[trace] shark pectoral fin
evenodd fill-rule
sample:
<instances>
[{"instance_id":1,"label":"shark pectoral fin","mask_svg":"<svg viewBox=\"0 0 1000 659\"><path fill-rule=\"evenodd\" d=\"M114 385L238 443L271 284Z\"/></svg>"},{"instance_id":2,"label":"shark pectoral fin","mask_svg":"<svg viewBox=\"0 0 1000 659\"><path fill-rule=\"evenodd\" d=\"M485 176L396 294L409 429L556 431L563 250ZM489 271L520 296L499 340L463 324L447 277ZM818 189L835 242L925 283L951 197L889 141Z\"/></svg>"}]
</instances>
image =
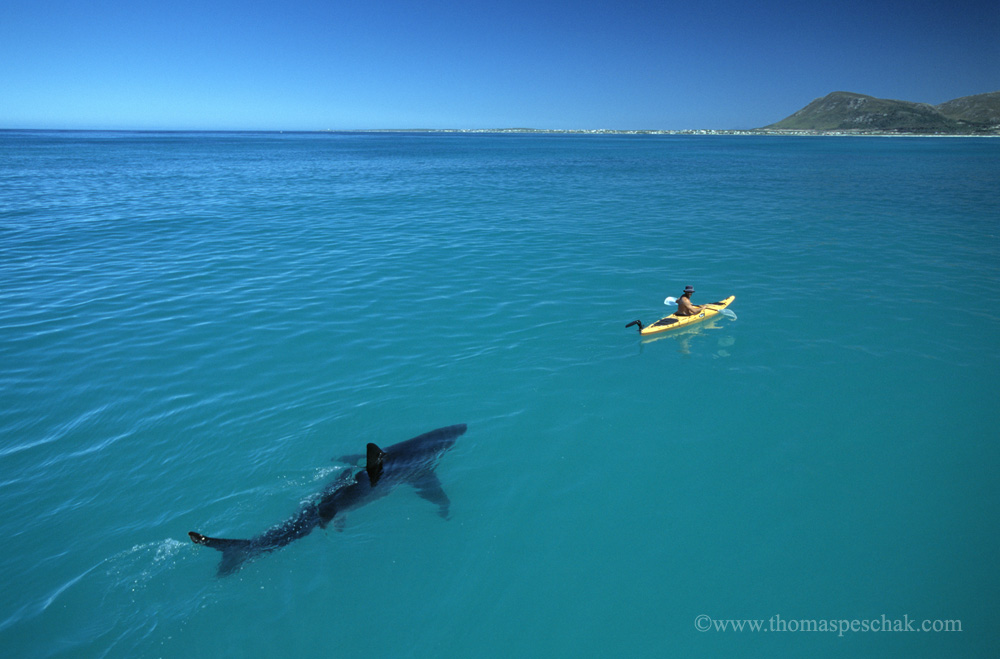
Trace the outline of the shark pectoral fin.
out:
<instances>
[{"instance_id":1,"label":"shark pectoral fin","mask_svg":"<svg viewBox=\"0 0 1000 659\"><path fill-rule=\"evenodd\" d=\"M352 454L350 455L346 455L338 458L334 458L333 461L351 465L354 466L358 466L365 457L364 455L360 454Z\"/></svg>"},{"instance_id":2,"label":"shark pectoral fin","mask_svg":"<svg viewBox=\"0 0 1000 659\"><path fill-rule=\"evenodd\" d=\"M418 479L413 481L413 485L418 496L438 506L440 516L445 519L449 519L450 505L450 501L447 495L444 491L438 478L433 471L428 471Z\"/></svg>"},{"instance_id":3,"label":"shark pectoral fin","mask_svg":"<svg viewBox=\"0 0 1000 659\"><path fill-rule=\"evenodd\" d=\"M366 470L369 477L370 486L374 487L381 476L383 471L383 463L386 453L373 443L367 443Z\"/></svg>"},{"instance_id":4,"label":"shark pectoral fin","mask_svg":"<svg viewBox=\"0 0 1000 659\"><path fill-rule=\"evenodd\" d=\"M338 532L343 532L345 528L346 524L346 519L342 516L338 517L334 520L334 529Z\"/></svg>"},{"instance_id":5,"label":"shark pectoral fin","mask_svg":"<svg viewBox=\"0 0 1000 659\"><path fill-rule=\"evenodd\" d=\"M330 521L335 518L337 512L332 500L322 500L317 506L318 523L321 529L325 530Z\"/></svg>"}]
</instances>

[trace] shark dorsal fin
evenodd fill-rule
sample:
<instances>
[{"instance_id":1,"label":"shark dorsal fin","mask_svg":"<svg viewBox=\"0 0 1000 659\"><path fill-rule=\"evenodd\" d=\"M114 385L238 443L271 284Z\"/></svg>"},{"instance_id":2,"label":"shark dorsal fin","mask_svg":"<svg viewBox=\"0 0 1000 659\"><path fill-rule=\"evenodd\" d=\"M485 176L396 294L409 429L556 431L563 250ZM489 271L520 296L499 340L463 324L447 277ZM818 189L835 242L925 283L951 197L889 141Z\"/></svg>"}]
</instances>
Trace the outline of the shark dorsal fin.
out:
<instances>
[{"instance_id":1,"label":"shark dorsal fin","mask_svg":"<svg viewBox=\"0 0 1000 659\"><path fill-rule=\"evenodd\" d=\"M370 485L374 487L382 474L383 468L383 463L385 452L373 443L367 443L367 450L366 470L368 474Z\"/></svg>"}]
</instances>

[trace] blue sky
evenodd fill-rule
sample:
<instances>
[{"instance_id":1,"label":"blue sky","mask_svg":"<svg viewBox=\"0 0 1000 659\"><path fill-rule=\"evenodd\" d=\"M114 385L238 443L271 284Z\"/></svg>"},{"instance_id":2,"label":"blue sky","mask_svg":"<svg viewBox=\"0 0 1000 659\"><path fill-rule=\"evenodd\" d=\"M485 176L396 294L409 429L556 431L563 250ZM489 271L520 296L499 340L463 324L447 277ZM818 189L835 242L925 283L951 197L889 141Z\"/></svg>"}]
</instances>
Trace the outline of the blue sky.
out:
<instances>
[{"instance_id":1,"label":"blue sky","mask_svg":"<svg viewBox=\"0 0 1000 659\"><path fill-rule=\"evenodd\" d=\"M1 0L0 5L0 128L298 130L389 128L471 128L626 129L751 128L778 121L818 97L837 90L936 104L961 96L1000 90L1000 3L995 0L882 0L815 3L782 0L689 2L610 0L555 1L403 0L217 0L127 3L120 0Z\"/></svg>"}]
</instances>

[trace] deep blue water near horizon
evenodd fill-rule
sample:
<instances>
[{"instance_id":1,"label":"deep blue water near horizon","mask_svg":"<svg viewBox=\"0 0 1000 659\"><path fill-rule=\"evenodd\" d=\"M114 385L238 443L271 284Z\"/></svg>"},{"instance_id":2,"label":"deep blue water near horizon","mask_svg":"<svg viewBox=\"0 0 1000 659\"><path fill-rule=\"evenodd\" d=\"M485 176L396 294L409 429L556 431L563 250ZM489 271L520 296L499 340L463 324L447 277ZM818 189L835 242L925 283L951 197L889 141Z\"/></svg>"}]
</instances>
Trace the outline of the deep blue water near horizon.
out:
<instances>
[{"instance_id":1,"label":"deep blue water near horizon","mask_svg":"<svg viewBox=\"0 0 1000 659\"><path fill-rule=\"evenodd\" d=\"M0 132L0 583L0 649L11 657L530 656L976 657L996 655L998 466L1000 352L1000 140L934 139L405 134L220 134ZM452 503L450 521L405 488L348 515L344 530L319 530L225 578L215 576L219 553L188 541L187 531L248 538L283 520L343 469L332 458L462 421L469 429L436 470ZM698 631L704 620L875 620L960 620L956 632ZM626 322L666 315L663 299L690 284L698 304L735 294L737 321L719 318L682 334L644 342Z\"/></svg>"}]
</instances>

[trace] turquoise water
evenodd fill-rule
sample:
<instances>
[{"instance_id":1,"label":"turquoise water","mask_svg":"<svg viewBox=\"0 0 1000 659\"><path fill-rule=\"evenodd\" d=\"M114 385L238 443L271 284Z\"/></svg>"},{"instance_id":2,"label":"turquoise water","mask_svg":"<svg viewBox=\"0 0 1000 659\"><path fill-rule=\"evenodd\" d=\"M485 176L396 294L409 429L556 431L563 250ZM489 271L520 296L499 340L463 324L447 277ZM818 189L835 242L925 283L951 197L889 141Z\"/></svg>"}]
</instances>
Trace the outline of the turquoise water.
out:
<instances>
[{"instance_id":1,"label":"turquoise water","mask_svg":"<svg viewBox=\"0 0 1000 659\"><path fill-rule=\"evenodd\" d=\"M0 132L0 571L0 644L6 657L520 656L994 656L998 642L997 486L1000 354L1000 141L985 139L804 138L395 134L169 134ZM320 530L219 579L217 551L191 544L186 532L249 538L284 520L345 468L331 459L458 422L469 429L436 469L451 500L451 520L405 489L349 514L344 531ZM698 631L699 615L714 619L868 620L960 620L961 632ZM656 320L688 283L698 304L736 295L736 321L721 317L678 335L643 342L627 322Z\"/></svg>"}]
</instances>

